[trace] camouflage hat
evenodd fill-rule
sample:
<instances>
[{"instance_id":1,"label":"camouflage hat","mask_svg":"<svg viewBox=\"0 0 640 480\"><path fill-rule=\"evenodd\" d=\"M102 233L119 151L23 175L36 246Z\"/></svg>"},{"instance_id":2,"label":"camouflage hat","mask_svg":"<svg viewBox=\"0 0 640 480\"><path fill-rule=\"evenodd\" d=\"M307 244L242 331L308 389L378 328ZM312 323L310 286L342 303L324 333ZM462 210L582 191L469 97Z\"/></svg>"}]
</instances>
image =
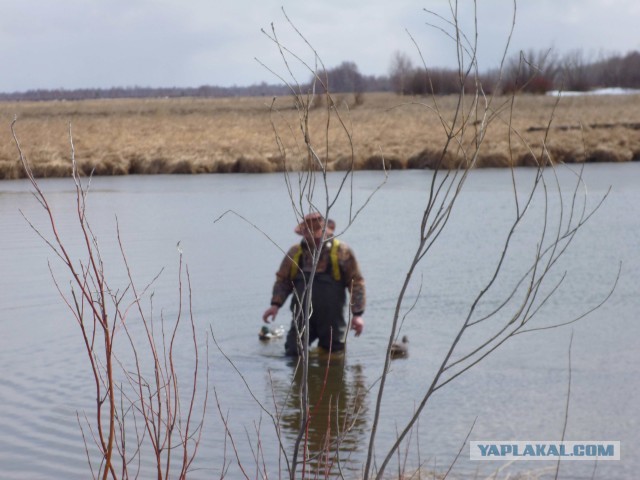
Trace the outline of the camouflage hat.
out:
<instances>
[{"instance_id":1,"label":"camouflage hat","mask_svg":"<svg viewBox=\"0 0 640 480\"><path fill-rule=\"evenodd\" d=\"M325 223L324 217L318 212L306 214L302 222L295 227L294 232L299 235L304 235L305 231L311 232L315 238L319 238L322 234Z\"/></svg>"}]
</instances>

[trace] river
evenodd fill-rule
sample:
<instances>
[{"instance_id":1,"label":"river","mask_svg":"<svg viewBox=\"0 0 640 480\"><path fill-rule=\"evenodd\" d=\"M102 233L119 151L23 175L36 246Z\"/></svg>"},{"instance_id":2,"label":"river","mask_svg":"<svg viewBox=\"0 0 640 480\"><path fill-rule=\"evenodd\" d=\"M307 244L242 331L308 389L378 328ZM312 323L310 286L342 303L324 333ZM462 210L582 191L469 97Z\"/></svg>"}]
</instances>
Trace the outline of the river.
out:
<instances>
[{"instance_id":1,"label":"river","mask_svg":"<svg viewBox=\"0 0 640 480\"><path fill-rule=\"evenodd\" d=\"M260 342L257 335L282 252L298 240L293 232L295 220L282 174L99 177L92 179L87 212L99 243L112 290L127 286L116 234L117 224L134 279L140 288L165 269L152 286L154 318L173 319L177 311L179 251L189 269L193 315L201 354L209 338L209 397L199 455L189 478L220 478L222 469L229 468L228 479L242 476L220 418L227 420L240 458L251 478L258 477L255 458L275 479L283 467L271 421L257 403L273 414L278 408L285 450L290 451L298 427L295 364L283 357L283 340ZM587 205L594 206L611 186L609 197L580 232L550 278L551 285L567 272L560 289L535 318L536 325L567 322L598 304L608 293L622 264L617 287L608 302L585 318L568 326L516 336L431 398L402 455L390 464L390 477L405 460L408 471L422 464L425 471L445 471L474 425L468 440L560 440L566 418L566 440L621 442L621 461L563 461L559 478L601 478L635 479L640 468L640 348L640 294L640 163L587 165L584 172ZM52 279L52 271L65 293L70 282L56 257L30 227L24 216L51 239L45 218L26 181L0 181L0 272L0 477L4 479L82 479L90 477L81 430L95 407L93 382L78 325L63 302ZM344 478L359 478L369 439L383 357L397 297L417 244L418 228L432 172L395 170L346 232L350 208L358 209L384 178L380 172L357 172L332 212L342 239L354 249L367 282L366 326L362 337L349 336L346 358L332 360L327 376L325 358L314 351L309 374L312 398L324 395L309 433L309 449L320 451L327 426L328 401L339 404L335 425L351 425L340 447ZM418 269L408 292L403 329L411 341L409 358L392 361L375 445L378 463L419 402L476 295L491 276L514 213L511 176L508 170L473 170L444 231ZM517 233L493 294L479 308L487 311L497 304L532 258L544 206L538 197ZM39 181L56 215L60 231L75 258L84 258L74 218L75 191L69 178ZM555 468L555 462L471 462L467 444L452 472L458 479L505 469L497 478L528 471L541 474ZM191 376L190 335L183 335L176 350L176 368L187 383ZM569 206L576 175L560 168L559 179ZM521 202L535 171L521 168L515 173ZM488 331L483 327L465 339L464 348L472 348ZM559 213L557 193L550 187L550 212ZM282 308L276 323L288 326L287 310ZM334 193L341 174L328 176ZM571 389L568 415L564 415L569 385ZM204 399L202 385L196 403Z\"/></svg>"}]
</instances>

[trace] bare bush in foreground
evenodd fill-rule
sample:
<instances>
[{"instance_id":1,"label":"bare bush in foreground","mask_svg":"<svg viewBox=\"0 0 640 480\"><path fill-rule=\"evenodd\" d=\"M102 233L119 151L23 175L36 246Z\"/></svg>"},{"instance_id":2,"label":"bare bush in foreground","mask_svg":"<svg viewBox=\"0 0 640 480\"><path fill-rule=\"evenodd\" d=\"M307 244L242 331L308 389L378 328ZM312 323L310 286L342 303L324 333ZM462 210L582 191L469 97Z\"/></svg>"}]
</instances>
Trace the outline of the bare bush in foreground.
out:
<instances>
[{"instance_id":1,"label":"bare bush in foreground","mask_svg":"<svg viewBox=\"0 0 640 480\"><path fill-rule=\"evenodd\" d=\"M191 289L188 269L183 265L181 252L179 260L176 315L174 321L154 318L153 309L148 313L144 304L153 282L140 290L136 285L118 230L117 237L128 282L119 288L112 286L108 278L98 242L89 222L86 202L90 183L83 185L77 169L72 137L70 133L72 173L76 196L75 215L82 241L79 253L72 250L60 232L55 214L44 191L40 187L23 152L12 123L12 132L24 171L33 188L33 193L46 215L48 227L37 227L28 219L29 223L62 264L70 285L68 292L49 266L59 294L77 323L86 351L86 357L95 387L95 412L78 414L78 421L82 430L91 477L95 479L123 479L153 476L159 479L186 478L198 451L207 401L207 378L203 382L201 361L191 304ZM193 359L191 381L180 381L174 354L176 339L186 335L191 341ZM141 457L152 460L154 473L141 469ZM199 398L201 388L205 388L203 396ZM124 342L116 342L120 336Z\"/></svg>"}]
</instances>

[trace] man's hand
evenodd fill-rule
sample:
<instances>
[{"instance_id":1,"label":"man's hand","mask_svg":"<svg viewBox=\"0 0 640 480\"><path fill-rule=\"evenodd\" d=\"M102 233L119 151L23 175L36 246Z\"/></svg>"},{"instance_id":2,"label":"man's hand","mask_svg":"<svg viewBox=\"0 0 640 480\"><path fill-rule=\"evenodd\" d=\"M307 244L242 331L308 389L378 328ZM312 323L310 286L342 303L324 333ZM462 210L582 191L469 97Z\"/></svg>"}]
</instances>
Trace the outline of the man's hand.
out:
<instances>
[{"instance_id":1,"label":"man's hand","mask_svg":"<svg viewBox=\"0 0 640 480\"><path fill-rule=\"evenodd\" d=\"M263 320L265 323L269 323L274 321L276 317L279 310L279 307L276 305L272 305L264 312L263 316Z\"/></svg>"},{"instance_id":2,"label":"man's hand","mask_svg":"<svg viewBox=\"0 0 640 480\"><path fill-rule=\"evenodd\" d=\"M364 321L362 317L360 316L353 316L351 322L351 329L355 331L355 336L359 336L362 332L364 328Z\"/></svg>"}]
</instances>

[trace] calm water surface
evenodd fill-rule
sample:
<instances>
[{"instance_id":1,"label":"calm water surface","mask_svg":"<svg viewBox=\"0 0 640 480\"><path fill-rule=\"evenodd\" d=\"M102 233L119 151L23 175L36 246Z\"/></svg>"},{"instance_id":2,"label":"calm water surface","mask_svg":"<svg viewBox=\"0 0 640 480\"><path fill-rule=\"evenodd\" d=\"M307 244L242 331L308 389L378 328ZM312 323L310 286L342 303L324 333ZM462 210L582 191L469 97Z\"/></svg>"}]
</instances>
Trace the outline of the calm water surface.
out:
<instances>
[{"instance_id":1,"label":"calm water surface","mask_svg":"<svg viewBox=\"0 0 640 480\"><path fill-rule=\"evenodd\" d=\"M116 217L135 279L141 287L166 268L154 285L154 312L170 320L177 310L178 247L184 252L193 291L193 312L202 348L208 332L213 330L219 349L209 342L209 405L198 462L191 478L218 478L225 463L230 464L230 479L240 475L224 435L213 390L233 432L243 462L255 477L254 455L260 438L262 460L276 479L281 459L270 420L257 406L253 396L272 412L279 408L284 442L291 446L298 426L295 364L282 358L283 341L260 343L256 337L282 251L298 240L292 231L295 222L281 174L94 178L88 211L100 243L112 288L121 288L127 283L117 245ZM568 382L568 345L573 332L571 394L566 439L622 441L622 461L598 463L595 478L635 479L640 468L640 348L640 295L640 163L617 165L589 165L585 172L590 206L612 186L610 197L576 240L554 278L568 272L558 296L539 312L538 325L567 321L598 303L607 293L622 262L618 289L604 306L573 326L518 336L457 381L434 395L411 439L408 467L422 462L429 468L446 469L475 420L470 440L557 440L561 439ZM92 414L92 381L79 330L56 291L47 262L64 288L69 282L56 259L28 225L18 210L46 232L46 220L24 181L0 182L0 366L0 479L82 479L90 477L77 417ZM410 358L392 362L376 447L379 460L415 407L475 296L489 277L514 212L509 171L497 170L474 171L446 230L420 268L408 298L417 305L405 318L403 330L410 338ZM311 362L311 396L318 399L323 382L327 382L309 438L310 449L321 450L328 401L340 406L330 425L353 424L342 446L345 478L358 478L367 446L379 375L396 298L417 242L417 228L430 175L426 171L393 172L387 183L342 238L354 248L367 281L368 302L365 333L359 339L349 336L347 358L333 359L327 375L325 358L315 354ZM496 291L480 309L491 309L530 259L542 211L539 199L515 240ZM70 180L54 179L41 182L59 219L60 229L73 253L81 251L73 222L74 194ZM454 470L459 476L490 473L505 465L499 462L470 462L467 446ZM367 172L357 174L352 195L358 206L381 180L380 174ZM593 462L564 462L560 478L591 478ZM177 368L188 378L191 347L185 335L177 351ZM514 463L505 472L542 471L556 465L552 462ZM341 202L333 213L339 228L348 222L348 202ZM531 181L532 170L519 170L518 179L523 188ZM561 171L560 182L569 189L576 177ZM486 332L480 329L464 345L474 346ZM232 214L213 221L230 208L264 232ZM249 391L222 353L229 357L247 382ZM276 322L287 325L287 311L283 308ZM361 413L356 419L348 414L356 408Z\"/></svg>"}]
</instances>

